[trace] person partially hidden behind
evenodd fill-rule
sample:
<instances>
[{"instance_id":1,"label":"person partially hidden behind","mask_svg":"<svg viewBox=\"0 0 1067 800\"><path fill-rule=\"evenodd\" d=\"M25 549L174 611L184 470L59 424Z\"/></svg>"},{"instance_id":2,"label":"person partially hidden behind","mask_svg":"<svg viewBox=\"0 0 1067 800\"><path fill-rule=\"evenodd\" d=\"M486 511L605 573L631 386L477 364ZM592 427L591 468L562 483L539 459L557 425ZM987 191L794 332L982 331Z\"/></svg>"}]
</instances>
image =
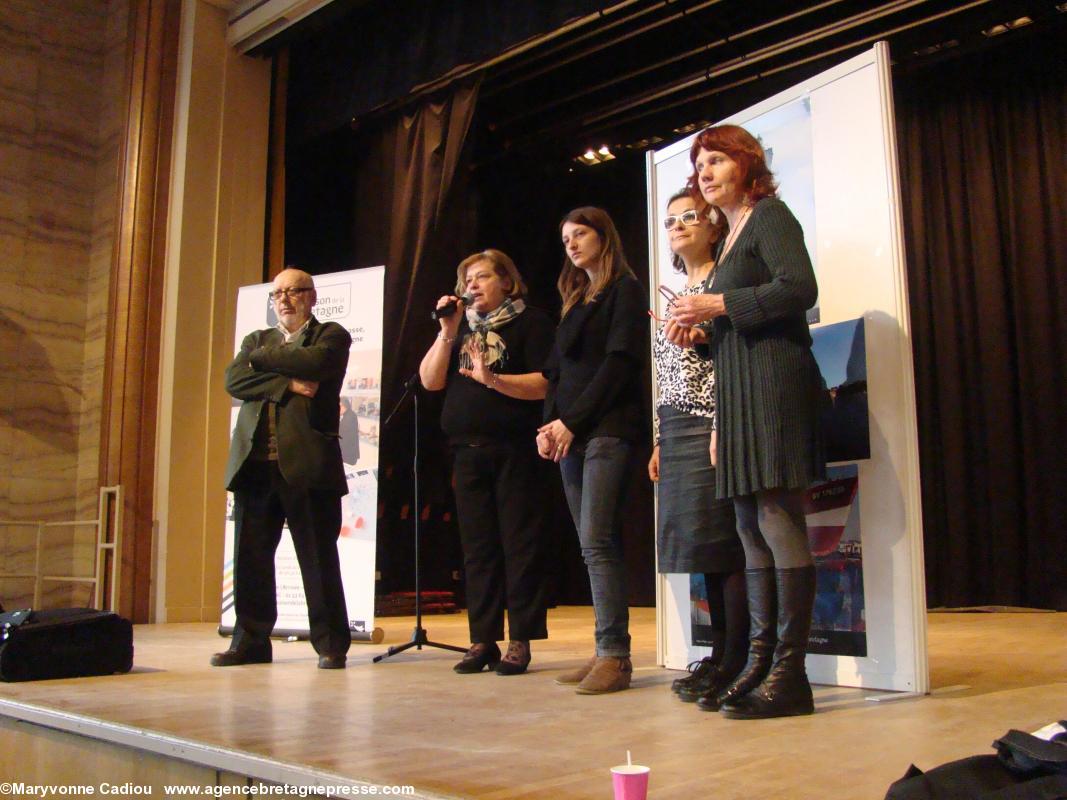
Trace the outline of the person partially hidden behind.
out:
<instances>
[{"instance_id":1,"label":"person partially hidden behind","mask_svg":"<svg viewBox=\"0 0 1067 800\"><path fill-rule=\"evenodd\" d=\"M320 323L311 313L317 298L311 275L289 267L275 277L271 297L279 324L247 335L224 375L227 392L242 403L232 440L226 474L227 488L234 493L235 546L234 583L236 622L229 650L214 654L210 664L221 667L272 661L271 635L277 616L274 558L284 522L288 522L303 581L309 619L310 637L321 669L344 669L351 638L336 543L341 527L341 498L347 491L338 433L339 396L352 338L342 326L333 322Z\"/></svg>"}]
</instances>

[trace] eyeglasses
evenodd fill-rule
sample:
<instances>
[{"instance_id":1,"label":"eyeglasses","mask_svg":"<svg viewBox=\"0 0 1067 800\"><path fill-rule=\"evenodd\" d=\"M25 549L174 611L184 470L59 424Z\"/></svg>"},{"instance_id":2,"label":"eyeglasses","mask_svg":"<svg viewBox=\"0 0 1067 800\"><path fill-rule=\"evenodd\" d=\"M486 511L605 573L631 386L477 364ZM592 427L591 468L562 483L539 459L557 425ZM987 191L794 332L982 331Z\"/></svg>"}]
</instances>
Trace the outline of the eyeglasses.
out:
<instances>
[{"instance_id":1,"label":"eyeglasses","mask_svg":"<svg viewBox=\"0 0 1067 800\"><path fill-rule=\"evenodd\" d=\"M276 301L281 300L283 296L287 296L291 300L297 299L302 293L306 292L313 291L313 287L291 287L286 289L273 290L268 293L268 297L272 300Z\"/></svg>"},{"instance_id":2,"label":"eyeglasses","mask_svg":"<svg viewBox=\"0 0 1067 800\"><path fill-rule=\"evenodd\" d=\"M671 318L674 302L678 299L678 295L669 287L661 284L658 288L658 292L666 299L667 316L663 318L658 317L651 309L647 312L653 319L661 323L665 323Z\"/></svg>"},{"instance_id":3,"label":"eyeglasses","mask_svg":"<svg viewBox=\"0 0 1067 800\"><path fill-rule=\"evenodd\" d=\"M698 225L702 218L699 212L695 209L691 209L684 212L680 215L671 215L664 218L663 222L665 229L670 230L674 228L679 220L687 227Z\"/></svg>"}]
</instances>

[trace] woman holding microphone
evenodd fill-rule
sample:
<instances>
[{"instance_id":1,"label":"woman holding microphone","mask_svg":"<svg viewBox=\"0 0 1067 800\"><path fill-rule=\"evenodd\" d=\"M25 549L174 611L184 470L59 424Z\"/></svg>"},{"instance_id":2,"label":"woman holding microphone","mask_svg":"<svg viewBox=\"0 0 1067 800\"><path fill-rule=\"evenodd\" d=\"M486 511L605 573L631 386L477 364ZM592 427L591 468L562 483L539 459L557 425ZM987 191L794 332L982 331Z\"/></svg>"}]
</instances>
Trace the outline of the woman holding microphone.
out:
<instances>
[{"instance_id":1,"label":"woman holding microphone","mask_svg":"<svg viewBox=\"0 0 1067 800\"><path fill-rule=\"evenodd\" d=\"M454 668L457 673L477 673L488 667L499 675L523 674L531 660L530 640L546 638L546 580L543 547L547 538L543 511L547 476L534 444L547 382L541 373L553 341L553 323L547 314L524 304L526 287L512 260L500 250L489 249L463 259L457 270L456 294L440 298L438 310L455 303L456 312L440 318L440 333L420 364L419 377L427 391L446 390L441 422L454 454L454 491L464 559L471 646ZM503 640L506 609L510 642L503 658L496 641ZM470 297L470 307L465 307L459 295Z\"/></svg>"},{"instance_id":2,"label":"woman holding microphone","mask_svg":"<svg viewBox=\"0 0 1067 800\"><path fill-rule=\"evenodd\" d=\"M537 436L538 453L559 463L565 491L589 576L595 615L595 655L581 668L559 675L557 683L576 686L578 694L602 694L627 689L631 680L628 599L621 536L624 495L637 444L643 436L641 368L648 346L647 294L628 266L616 227L605 210L585 206L566 214L559 229L566 259L557 285L562 299L562 317L545 373L548 383L543 424Z\"/></svg>"},{"instance_id":3,"label":"woman holding microphone","mask_svg":"<svg viewBox=\"0 0 1067 800\"><path fill-rule=\"evenodd\" d=\"M712 446L718 496L732 498L746 558L746 575L751 623L748 661L738 677L722 691L698 701L705 710L720 709L731 718L765 718L813 713L813 697L804 667L815 591L815 572L807 538L803 504L807 486L825 475L825 457L819 421L820 375L812 353L806 314L817 298L817 284L798 221L776 195L776 186L758 140L738 125L721 125L703 130L691 146L692 188L725 215L730 230L715 250L717 267L709 288L701 295L678 298L666 328L666 336L679 345L701 344L707 337L696 325L711 321L710 350L716 369L716 430Z\"/></svg>"},{"instance_id":4,"label":"woman holding microphone","mask_svg":"<svg viewBox=\"0 0 1067 800\"><path fill-rule=\"evenodd\" d=\"M658 483L657 550L658 570L663 573L703 573L711 621L712 655L691 666L692 675L674 681L672 688L684 702L694 702L707 693L722 691L744 666L749 626L744 574L745 557L737 532L732 500L715 499L715 470L708 455L715 414L713 362L692 350L673 346L661 326L654 339L653 348L658 389L655 446L648 467L650 479ZM677 297L687 297L702 293L712 277L715 264L711 251L722 237L724 224L720 213L684 189L670 197L665 222L674 268L686 276L686 285Z\"/></svg>"}]
</instances>

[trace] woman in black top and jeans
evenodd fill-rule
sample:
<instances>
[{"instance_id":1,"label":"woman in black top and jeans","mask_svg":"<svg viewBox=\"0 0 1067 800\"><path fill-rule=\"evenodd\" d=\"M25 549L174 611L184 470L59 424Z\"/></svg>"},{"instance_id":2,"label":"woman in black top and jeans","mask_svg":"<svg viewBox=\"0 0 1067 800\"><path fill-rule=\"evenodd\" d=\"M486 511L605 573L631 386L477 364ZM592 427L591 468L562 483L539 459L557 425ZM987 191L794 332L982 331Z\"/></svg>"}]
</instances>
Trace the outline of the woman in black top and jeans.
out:
<instances>
[{"instance_id":1,"label":"woman in black top and jeans","mask_svg":"<svg viewBox=\"0 0 1067 800\"><path fill-rule=\"evenodd\" d=\"M560 463L565 492L589 574L596 620L596 654L585 666L557 677L558 684L577 685L578 694L600 694L628 688L631 674L626 577L621 545L621 528L625 486L629 478L637 443L643 435L641 367L648 350L647 295L627 264L616 228L606 211L586 206L568 213L561 223L561 237L567 257L557 285L563 302L562 317L545 374L549 384L545 402L545 421L537 437L539 454Z\"/></svg>"}]
</instances>

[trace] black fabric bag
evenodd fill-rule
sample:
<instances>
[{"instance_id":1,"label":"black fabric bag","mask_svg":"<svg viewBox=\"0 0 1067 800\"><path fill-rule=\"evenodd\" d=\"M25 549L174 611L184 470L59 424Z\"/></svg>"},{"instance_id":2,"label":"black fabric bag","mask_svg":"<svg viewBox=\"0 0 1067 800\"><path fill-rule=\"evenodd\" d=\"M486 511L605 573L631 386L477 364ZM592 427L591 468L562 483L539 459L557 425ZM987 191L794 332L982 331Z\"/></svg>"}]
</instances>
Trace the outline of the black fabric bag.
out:
<instances>
[{"instance_id":1,"label":"black fabric bag","mask_svg":"<svg viewBox=\"0 0 1067 800\"><path fill-rule=\"evenodd\" d=\"M947 763L924 773L913 765L903 777L891 785L884 800L1062 800L1067 797L1067 735L1060 733L1048 741L1017 730L1011 730L993 743L998 755L974 756ZM1067 727L1067 722L1060 722L1061 727Z\"/></svg>"},{"instance_id":2,"label":"black fabric bag","mask_svg":"<svg viewBox=\"0 0 1067 800\"><path fill-rule=\"evenodd\" d=\"M7 682L104 675L129 671L133 664L132 623L112 612L85 608L67 608L41 611L24 610L0 613L0 679Z\"/></svg>"}]
</instances>

